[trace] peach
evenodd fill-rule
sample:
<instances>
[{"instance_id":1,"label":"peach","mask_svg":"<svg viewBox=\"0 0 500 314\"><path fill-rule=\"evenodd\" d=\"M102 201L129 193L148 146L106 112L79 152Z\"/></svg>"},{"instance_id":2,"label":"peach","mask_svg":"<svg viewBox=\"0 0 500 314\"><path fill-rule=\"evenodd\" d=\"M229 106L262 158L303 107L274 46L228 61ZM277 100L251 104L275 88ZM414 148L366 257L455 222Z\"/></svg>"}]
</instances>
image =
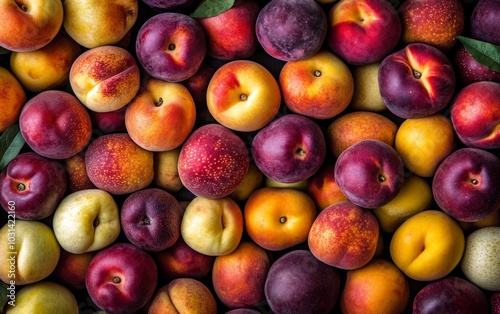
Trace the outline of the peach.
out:
<instances>
[{"instance_id":1,"label":"peach","mask_svg":"<svg viewBox=\"0 0 500 314\"><path fill-rule=\"evenodd\" d=\"M63 6L61 1L57 0L44 1L32 0L21 1L8 0L0 2L0 19L3 25L0 31L0 46L11 51L32 51L41 48L46 45L56 36L60 29L63 21Z\"/></svg>"},{"instance_id":2,"label":"peach","mask_svg":"<svg viewBox=\"0 0 500 314\"><path fill-rule=\"evenodd\" d=\"M153 153L143 149L133 142L129 135L125 133L114 133L101 136L94 140L88 147L85 157L85 161L87 168L87 174L94 185L99 188L114 194L126 194L134 192L147 187L152 181L154 176L153 161Z\"/></svg>"},{"instance_id":3,"label":"peach","mask_svg":"<svg viewBox=\"0 0 500 314\"><path fill-rule=\"evenodd\" d=\"M84 47L91 49L97 47L107 45L114 45L124 38L134 25L138 17L138 0L119 0L110 2L106 1L92 0L69 0L63 2L64 10L64 15L63 26L65 31L77 42Z\"/></svg>"},{"instance_id":4,"label":"peach","mask_svg":"<svg viewBox=\"0 0 500 314\"><path fill-rule=\"evenodd\" d=\"M144 82L141 90L128 106L125 115L125 123L128 133L134 142L143 148L147 150L156 152L172 150L180 146L187 138L190 134L194 126L196 118L196 109L195 104L191 95L186 87L180 83L166 82L161 80L150 78Z\"/></svg>"},{"instance_id":5,"label":"peach","mask_svg":"<svg viewBox=\"0 0 500 314\"><path fill-rule=\"evenodd\" d=\"M335 180L334 172L335 162L331 161L328 162L317 172L308 180L307 187L307 192L312 198L314 200L317 207L320 211L324 209L328 206L334 203L341 201L347 200L347 197L343 194Z\"/></svg>"},{"instance_id":6,"label":"peach","mask_svg":"<svg viewBox=\"0 0 500 314\"><path fill-rule=\"evenodd\" d=\"M103 46L88 50L81 54L73 63L70 70L69 79L73 92L84 105L92 111L101 112L107 112L117 110L128 104L138 92L140 85L140 73L139 68L133 56L125 49L115 46Z\"/></svg>"},{"instance_id":7,"label":"peach","mask_svg":"<svg viewBox=\"0 0 500 314\"><path fill-rule=\"evenodd\" d=\"M377 248L379 233L379 228L378 223L375 217L371 212L356 205L349 201L343 201L332 204L319 213L310 229L308 237L308 245L313 255L321 261L331 266L346 270L355 269L366 265L373 257Z\"/></svg>"},{"instance_id":8,"label":"peach","mask_svg":"<svg viewBox=\"0 0 500 314\"><path fill-rule=\"evenodd\" d=\"M37 94L28 101L24 106L20 114L19 121L20 130L24 138L31 149L40 155L48 158L59 159L66 159L80 152L87 146L90 141L92 133L91 119L86 109L75 96L67 92L59 90L48 90Z\"/></svg>"},{"instance_id":9,"label":"peach","mask_svg":"<svg viewBox=\"0 0 500 314\"><path fill-rule=\"evenodd\" d=\"M205 31L207 42L207 55L220 60L232 60L248 58L252 56L259 46L255 31L255 25L260 9L259 1L254 0L246 0L244 1L236 1L231 8L221 13L214 16L196 19Z\"/></svg>"},{"instance_id":10,"label":"peach","mask_svg":"<svg viewBox=\"0 0 500 314\"><path fill-rule=\"evenodd\" d=\"M243 201L247 199L253 192L262 186L266 179L264 175L256 165L254 161L250 161L249 168L242 182L238 186L229 196L236 201Z\"/></svg>"},{"instance_id":11,"label":"peach","mask_svg":"<svg viewBox=\"0 0 500 314\"><path fill-rule=\"evenodd\" d=\"M192 76L185 80L181 82L188 90L193 98L197 108L202 108L206 110L206 104L208 85L212 77L216 70L212 64L202 63L199 69Z\"/></svg>"},{"instance_id":12,"label":"peach","mask_svg":"<svg viewBox=\"0 0 500 314\"><path fill-rule=\"evenodd\" d=\"M96 187L89 178L86 170L85 155L84 153L78 153L64 160L64 164L66 171L68 183L67 184L67 188L70 193L86 189L92 189Z\"/></svg>"},{"instance_id":13,"label":"peach","mask_svg":"<svg viewBox=\"0 0 500 314\"><path fill-rule=\"evenodd\" d=\"M126 132L125 117L127 106L124 106L119 109L111 111L103 112L99 112L88 110L94 127L99 129L95 132L100 131L105 134L114 133L122 133Z\"/></svg>"},{"instance_id":14,"label":"peach","mask_svg":"<svg viewBox=\"0 0 500 314\"><path fill-rule=\"evenodd\" d=\"M245 224L245 229L247 233L254 242L265 249L275 251L283 250L305 242L307 241L309 230L316 216L316 209L313 200L304 192L295 189L264 187L253 192L247 200L243 211Z\"/></svg>"},{"instance_id":15,"label":"peach","mask_svg":"<svg viewBox=\"0 0 500 314\"><path fill-rule=\"evenodd\" d=\"M57 280L67 287L73 289L85 289L85 277L86 271L91 260L95 256L96 252L87 252L79 254L71 253L61 249L60 253L60 257L58 261L57 265L51 275Z\"/></svg>"},{"instance_id":16,"label":"peach","mask_svg":"<svg viewBox=\"0 0 500 314\"><path fill-rule=\"evenodd\" d=\"M376 62L365 65L352 66L350 69L354 80L354 93L350 105L351 108L357 111L364 111L381 112L387 109L381 97L378 82L378 73L380 65L380 62Z\"/></svg>"},{"instance_id":17,"label":"peach","mask_svg":"<svg viewBox=\"0 0 500 314\"><path fill-rule=\"evenodd\" d=\"M171 281L158 289L153 296L147 307L147 314L174 313L196 313L217 314L217 304L214 296L211 290L199 280L190 278L179 278Z\"/></svg>"},{"instance_id":18,"label":"peach","mask_svg":"<svg viewBox=\"0 0 500 314\"><path fill-rule=\"evenodd\" d=\"M264 286L271 263L266 251L262 248L253 242L246 241L240 243L236 250L229 254L216 257L214 263L212 271L212 281L216 295L227 307L234 308L254 307L261 304L265 301Z\"/></svg>"},{"instance_id":19,"label":"peach","mask_svg":"<svg viewBox=\"0 0 500 314\"><path fill-rule=\"evenodd\" d=\"M450 119L442 114L437 113L426 117L411 119L407 119L400 124L395 137L395 148L401 157L406 168L410 171L422 177L429 177L433 176L440 162L455 150L455 133Z\"/></svg>"},{"instance_id":20,"label":"peach","mask_svg":"<svg viewBox=\"0 0 500 314\"><path fill-rule=\"evenodd\" d=\"M15 76L8 70L6 68L0 67L0 106L2 113L0 117L0 133L2 133L10 126L17 122L21 111L27 99L26 94L21 84Z\"/></svg>"},{"instance_id":21,"label":"peach","mask_svg":"<svg viewBox=\"0 0 500 314\"><path fill-rule=\"evenodd\" d=\"M409 277L415 280L422 281L430 281L440 279L444 277L454 270L461 260L465 245L464 233L456 221L441 211L433 210L426 210L411 217L398 227L391 238L390 245L390 255L395 265Z\"/></svg>"},{"instance_id":22,"label":"peach","mask_svg":"<svg viewBox=\"0 0 500 314\"><path fill-rule=\"evenodd\" d=\"M415 0L410 0L404 2L400 9L400 16L402 24L402 41L406 44L419 42L431 45L443 51L449 51L456 43L456 37L462 33L465 23L465 16L463 4L458 0L429 0L425 1Z\"/></svg>"},{"instance_id":23,"label":"peach","mask_svg":"<svg viewBox=\"0 0 500 314\"><path fill-rule=\"evenodd\" d=\"M491 149L500 148L500 99L498 96L500 92L500 83L484 81L470 84L458 91L458 92L451 104L451 120L455 131L458 137L465 145L478 148L487 149Z\"/></svg>"},{"instance_id":24,"label":"peach","mask_svg":"<svg viewBox=\"0 0 500 314\"><path fill-rule=\"evenodd\" d=\"M379 140L393 147L398 126L391 120L385 116L379 113L366 111L355 111L344 114L333 120L328 126L326 131L326 135L328 146L333 155L337 157L347 148L363 140L370 139Z\"/></svg>"},{"instance_id":25,"label":"peach","mask_svg":"<svg viewBox=\"0 0 500 314\"><path fill-rule=\"evenodd\" d=\"M169 192L178 192L183 186L179 176L178 169L178 160L180 153L180 148L170 150L161 152L154 152L154 178L153 183L157 186Z\"/></svg>"},{"instance_id":26,"label":"peach","mask_svg":"<svg viewBox=\"0 0 500 314\"><path fill-rule=\"evenodd\" d=\"M350 102L353 96L354 84L352 75L346 64L339 58L329 51L323 50L314 55L309 58L293 61L289 61L283 66L279 76L279 81L283 96L286 106L292 111L316 119L328 119L337 115L346 109Z\"/></svg>"},{"instance_id":27,"label":"peach","mask_svg":"<svg viewBox=\"0 0 500 314\"><path fill-rule=\"evenodd\" d=\"M235 60L222 65L215 73L210 80L207 91L207 103L208 109L212 116L221 124L233 130L246 132L255 131L268 124L277 115L281 102L281 94L279 85L269 70L262 65L256 62L248 60Z\"/></svg>"},{"instance_id":28,"label":"peach","mask_svg":"<svg viewBox=\"0 0 500 314\"><path fill-rule=\"evenodd\" d=\"M65 34L59 33L53 40L43 47L34 51L22 52L12 52L10 59L10 65L12 71L26 89L32 92L40 92L46 90L59 88L65 85L69 80L69 74L72 64L81 53L82 49L72 38Z\"/></svg>"},{"instance_id":29,"label":"peach","mask_svg":"<svg viewBox=\"0 0 500 314\"><path fill-rule=\"evenodd\" d=\"M366 314L377 313L396 314L403 313L407 305L410 298L410 290L408 281L404 274L389 260L381 259L373 259L369 263L362 267L354 270L347 271L346 280L344 288L340 298L340 306L343 313L350 314L359 313Z\"/></svg>"}]
</instances>

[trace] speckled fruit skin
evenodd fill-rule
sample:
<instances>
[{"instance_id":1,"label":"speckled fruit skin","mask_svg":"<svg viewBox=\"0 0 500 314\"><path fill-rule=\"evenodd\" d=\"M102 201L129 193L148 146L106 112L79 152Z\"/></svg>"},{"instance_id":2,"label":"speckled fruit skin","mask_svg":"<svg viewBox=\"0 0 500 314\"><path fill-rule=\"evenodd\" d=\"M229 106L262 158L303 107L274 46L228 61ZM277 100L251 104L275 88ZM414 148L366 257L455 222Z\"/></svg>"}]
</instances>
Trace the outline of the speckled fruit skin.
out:
<instances>
[{"instance_id":1,"label":"speckled fruit skin","mask_svg":"<svg viewBox=\"0 0 500 314\"><path fill-rule=\"evenodd\" d=\"M299 60L313 56L321 47L326 36L327 28L327 20L326 15L320 6L313 0L272 0L263 7L259 13L256 23L256 35L260 44L268 54L277 59L284 61Z\"/></svg>"},{"instance_id":2,"label":"speckled fruit skin","mask_svg":"<svg viewBox=\"0 0 500 314\"><path fill-rule=\"evenodd\" d=\"M293 314L307 314L329 313L335 308L340 290L340 275L336 269L325 264L316 259L309 250L302 250L298 249L286 253L279 258L271 265L266 281L264 290L267 302L274 313Z\"/></svg>"},{"instance_id":3,"label":"speckled fruit skin","mask_svg":"<svg viewBox=\"0 0 500 314\"><path fill-rule=\"evenodd\" d=\"M189 16L178 13L167 12L155 15L148 19L140 28L136 40L136 56L145 71L151 76L155 78L171 82L179 82L187 79L195 74L201 66L206 54L206 38L203 29L198 22Z\"/></svg>"},{"instance_id":4,"label":"speckled fruit skin","mask_svg":"<svg viewBox=\"0 0 500 314\"><path fill-rule=\"evenodd\" d=\"M500 34L498 31L499 23L500 5L500 1L496 0L479 0L474 8L474 9L470 18L470 29L472 37L479 40L489 42L500 46Z\"/></svg>"},{"instance_id":5,"label":"speckled fruit skin","mask_svg":"<svg viewBox=\"0 0 500 314\"><path fill-rule=\"evenodd\" d=\"M88 108L93 111L100 112L107 112L117 110L127 105L134 97L138 91L141 83L140 72L139 68L132 54L120 47L114 46L101 46L83 52L72 64L69 75L69 82L74 93L81 102Z\"/></svg>"},{"instance_id":6,"label":"speckled fruit skin","mask_svg":"<svg viewBox=\"0 0 500 314\"><path fill-rule=\"evenodd\" d=\"M468 85L475 82L482 81L487 81L500 82L500 72L495 71L483 65L476 61L466 49L462 46L456 50L452 60L456 70L456 75L460 83L464 85Z\"/></svg>"},{"instance_id":7,"label":"speckled fruit skin","mask_svg":"<svg viewBox=\"0 0 500 314\"><path fill-rule=\"evenodd\" d=\"M121 208L120 217L122 228L128 240L133 244L146 251L160 251L166 249L174 244L178 239L180 235L180 227L183 211L182 207L173 195L159 188L147 188L133 193L126 198Z\"/></svg>"},{"instance_id":8,"label":"speckled fruit skin","mask_svg":"<svg viewBox=\"0 0 500 314\"><path fill-rule=\"evenodd\" d=\"M22 135L32 150L42 156L54 159L63 159L68 158L78 153L84 149L90 141L92 130L91 119L85 107L80 103L76 97L69 93L58 90L48 90L35 95L26 103L21 111L19 119L19 124Z\"/></svg>"},{"instance_id":9,"label":"speckled fruit skin","mask_svg":"<svg viewBox=\"0 0 500 314\"><path fill-rule=\"evenodd\" d=\"M494 226L477 229L466 238L465 250L460 265L465 277L482 289L495 292L500 291L500 261L498 257L498 252L500 248L500 226Z\"/></svg>"},{"instance_id":10,"label":"speckled fruit skin","mask_svg":"<svg viewBox=\"0 0 500 314\"><path fill-rule=\"evenodd\" d=\"M433 196L438 206L449 215L459 221L468 222L474 222L485 218L500 209L500 159L492 153L484 150L473 148L462 148L455 151L442 161L438 167L434 175L432 184Z\"/></svg>"},{"instance_id":11,"label":"speckled fruit skin","mask_svg":"<svg viewBox=\"0 0 500 314\"><path fill-rule=\"evenodd\" d=\"M210 198L219 198L227 196L233 192L243 180L249 168L249 154L246 146L242 139L229 129L218 124L208 124L198 128L191 134L183 145L179 156L178 163L179 176L184 186L195 195Z\"/></svg>"},{"instance_id":12,"label":"speckled fruit skin","mask_svg":"<svg viewBox=\"0 0 500 314\"><path fill-rule=\"evenodd\" d=\"M359 268L367 264L373 257L376 250L379 233L379 226L376 218L371 212L356 205L349 201L340 201L329 206L320 212L316 219L311 227L308 238L308 244L311 251L314 256L321 261L331 266L347 270Z\"/></svg>"},{"instance_id":13,"label":"speckled fruit skin","mask_svg":"<svg viewBox=\"0 0 500 314\"><path fill-rule=\"evenodd\" d=\"M15 208L15 216L20 219L39 220L46 218L52 214L63 197L66 191L67 185L66 173L61 163L41 156L33 152L26 152L18 155L14 158L0 174L0 203L4 210L8 212Z\"/></svg>"},{"instance_id":14,"label":"speckled fruit skin","mask_svg":"<svg viewBox=\"0 0 500 314\"><path fill-rule=\"evenodd\" d=\"M152 181L154 176L153 161L153 153L143 149L133 142L129 135L125 133L114 133L101 136L94 140L87 148L85 159L88 177L98 188L118 195L131 193L142 189L148 186Z\"/></svg>"},{"instance_id":15,"label":"speckled fruit skin","mask_svg":"<svg viewBox=\"0 0 500 314\"><path fill-rule=\"evenodd\" d=\"M419 42L431 45L443 51L448 51L455 45L456 41L455 37L461 34L464 28L465 20L464 7L459 0L429 0L425 1L417 0L410 0L404 2L401 7L400 14L402 25L402 41L406 44Z\"/></svg>"},{"instance_id":16,"label":"speckled fruit skin","mask_svg":"<svg viewBox=\"0 0 500 314\"><path fill-rule=\"evenodd\" d=\"M84 151L75 155L64 160L63 164L66 170L67 180L67 192L72 193L80 190L89 189L94 189L95 185L91 182L86 171L85 156Z\"/></svg>"},{"instance_id":17,"label":"speckled fruit skin","mask_svg":"<svg viewBox=\"0 0 500 314\"><path fill-rule=\"evenodd\" d=\"M394 49L399 42L401 31L401 23L397 12L389 1L383 0L340 0L328 11L328 19L329 27L327 37L327 44L334 53L350 64L357 65L365 65L380 61Z\"/></svg>"},{"instance_id":18,"label":"speckled fruit skin","mask_svg":"<svg viewBox=\"0 0 500 314\"><path fill-rule=\"evenodd\" d=\"M334 171L334 175L337 183L342 192L356 205L367 208L376 208L385 205L390 201L398 194L403 182L404 170L402 159L393 147L381 141L368 139L361 141L351 146L342 152L337 159Z\"/></svg>"},{"instance_id":19,"label":"speckled fruit skin","mask_svg":"<svg viewBox=\"0 0 500 314\"><path fill-rule=\"evenodd\" d=\"M381 63L378 75L379 88L381 96L388 109L397 116L403 118L420 118L436 113L448 105L454 93L456 81L454 70L451 62L445 54L435 47L420 43L412 43L386 57Z\"/></svg>"},{"instance_id":20,"label":"speckled fruit skin","mask_svg":"<svg viewBox=\"0 0 500 314\"><path fill-rule=\"evenodd\" d=\"M490 297L490 303L491 313L494 314L500 314L500 292L494 292Z\"/></svg>"},{"instance_id":21,"label":"speckled fruit skin","mask_svg":"<svg viewBox=\"0 0 500 314\"><path fill-rule=\"evenodd\" d=\"M304 180L312 176L321 166L325 158L326 152L326 144L322 131L317 123L308 117L296 114L288 114L278 118L260 130L255 136L252 141L251 150L252 155L257 166L266 176L276 181L283 183L292 183Z\"/></svg>"},{"instance_id":22,"label":"speckled fruit skin","mask_svg":"<svg viewBox=\"0 0 500 314\"><path fill-rule=\"evenodd\" d=\"M451 276L431 283L427 285L417 293L413 301L413 314L425 314L440 313L444 314L467 313L471 313L484 314L488 313L488 301L485 294L480 288L468 281L459 277Z\"/></svg>"},{"instance_id":23,"label":"speckled fruit skin","mask_svg":"<svg viewBox=\"0 0 500 314\"><path fill-rule=\"evenodd\" d=\"M468 146L485 149L493 149L500 148L500 83L484 81L471 84L459 90L451 104L451 120L455 131L459 139Z\"/></svg>"},{"instance_id":24,"label":"speckled fruit skin","mask_svg":"<svg viewBox=\"0 0 500 314\"><path fill-rule=\"evenodd\" d=\"M143 307L153 295L155 291L158 279L158 271L153 258L147 253L135 246L129 243L117 243L107 248L100 250L91 261L88 267L86 275L86 287L89 294L96 305L107 312L119 314L132 313Z\"/></svg>"}]
</instances>

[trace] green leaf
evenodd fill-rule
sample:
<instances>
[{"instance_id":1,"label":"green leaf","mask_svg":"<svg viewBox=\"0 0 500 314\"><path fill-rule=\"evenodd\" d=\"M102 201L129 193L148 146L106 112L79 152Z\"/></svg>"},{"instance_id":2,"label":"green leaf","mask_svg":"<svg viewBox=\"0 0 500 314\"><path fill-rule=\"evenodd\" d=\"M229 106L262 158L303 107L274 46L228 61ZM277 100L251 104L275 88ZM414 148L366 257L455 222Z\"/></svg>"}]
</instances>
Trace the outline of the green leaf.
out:
<instances>
[{"instance_id":1,"label":"green leaf","mask_svg":"<svg viewBox=\"0 0 500 314\"><path fill-rule=\"evenodd\" d=\"M11 160L19 154L24 145L25 141L22 135L18 124L14 124L7 129L0 137L0 171L4 169Z\"/></svg>"},{"instance_id":2,"label":"green leaf","mask_svg":"<svg viewBox=\"0 0 500 314\"><path fill-rule=\"evenodd\" d=\"M500 72L500 46L490 43L469 38L462 36L458 36L457 39L463 44L465 48L477 62L490 69L495 71Z\"/></svg>"},{"instance_id":3,"label":"green leaf","mask_svg":"<svg viewBox=\"0 0 500 314\"><path fill-rule=\"evenodd\" d=\"M230 9L234 4L235 0L205 0L190 16L193 18L199 18L212 17L224 12Z\"/></svg>"},{"instance_id":4,"label":"green leaf","mask_svg":"<svg viewBox=\"0 0 500 314\"><path fill-rule=\"evenodd\" d=\"M8 301L7 288L8 286L2 281L0 281L0 312L3 312L3 310Z\"/></svg>"}]
</instances>

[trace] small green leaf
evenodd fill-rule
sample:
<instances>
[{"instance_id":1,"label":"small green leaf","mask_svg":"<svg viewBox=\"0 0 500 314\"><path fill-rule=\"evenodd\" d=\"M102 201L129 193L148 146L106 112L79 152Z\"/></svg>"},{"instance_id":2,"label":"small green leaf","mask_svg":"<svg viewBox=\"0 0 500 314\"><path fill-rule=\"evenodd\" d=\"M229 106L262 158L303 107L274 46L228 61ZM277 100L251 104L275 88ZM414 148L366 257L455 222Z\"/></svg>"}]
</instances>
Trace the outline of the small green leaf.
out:
<instances>
[{"instance_id":1,"label":"small green leaf","mask_svg":"<svg viewBox=\"0 0 500 314\"><path fill-rule=\"evenodd\" d=\"M19 154L24 145L25 141L22 135L18 124L14 124L7 129L0 137L0 171L4 169L11 160Z\"/></svg>"},{"instance_id":2,"label":"small green leaf","mask_svg":"<svg viewBox=\"0 0 500 314\"><path fill-rule=\"evenodd\" d=\"M205 0L190 16L193 18L199 18L212 17L224 12L230 9L234 4L235 0Z\"/></svg>"},{"instance_id":3,"label":"small green leaf","mask_svg":"<svg viewBox=\"0 0 500 314\"><path fill-rule=\"evenodd\" d=\"M490 43L469 38L462 36L458 36L457 39L463 44L465 48L477 62L490 69L495 71L500 72L500 46Z\"/></svg>"},{"instance_id":4,"label":"small green leaf","mask_svg":"<svg viewBox=\"0 0 500 314\"><path fill-rule=\"evenodd\" d=\"M0 312L3 312L3 310L8 301L7 288L8 287L4 282L0 281Z\"/></svg>"}]
</instances>

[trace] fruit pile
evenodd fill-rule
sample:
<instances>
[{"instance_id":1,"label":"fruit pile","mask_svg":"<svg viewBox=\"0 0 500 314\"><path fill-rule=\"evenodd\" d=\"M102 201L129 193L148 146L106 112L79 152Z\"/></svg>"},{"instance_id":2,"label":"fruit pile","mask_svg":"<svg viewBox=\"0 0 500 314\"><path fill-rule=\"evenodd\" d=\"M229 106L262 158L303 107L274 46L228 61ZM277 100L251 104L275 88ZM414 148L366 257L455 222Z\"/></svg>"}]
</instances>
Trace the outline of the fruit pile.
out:
<instances>
[{"instance_id":1,"label":"fruit pile","mask_svg":"<svg viewBox=\"0 0 500 314\"><path fill-rule=\"evenodd\" d=\"M0 206L0 313L301 313L500 313L500 0L107 0L2 0L0 8Z\"/></svg>"}]
</instances>

